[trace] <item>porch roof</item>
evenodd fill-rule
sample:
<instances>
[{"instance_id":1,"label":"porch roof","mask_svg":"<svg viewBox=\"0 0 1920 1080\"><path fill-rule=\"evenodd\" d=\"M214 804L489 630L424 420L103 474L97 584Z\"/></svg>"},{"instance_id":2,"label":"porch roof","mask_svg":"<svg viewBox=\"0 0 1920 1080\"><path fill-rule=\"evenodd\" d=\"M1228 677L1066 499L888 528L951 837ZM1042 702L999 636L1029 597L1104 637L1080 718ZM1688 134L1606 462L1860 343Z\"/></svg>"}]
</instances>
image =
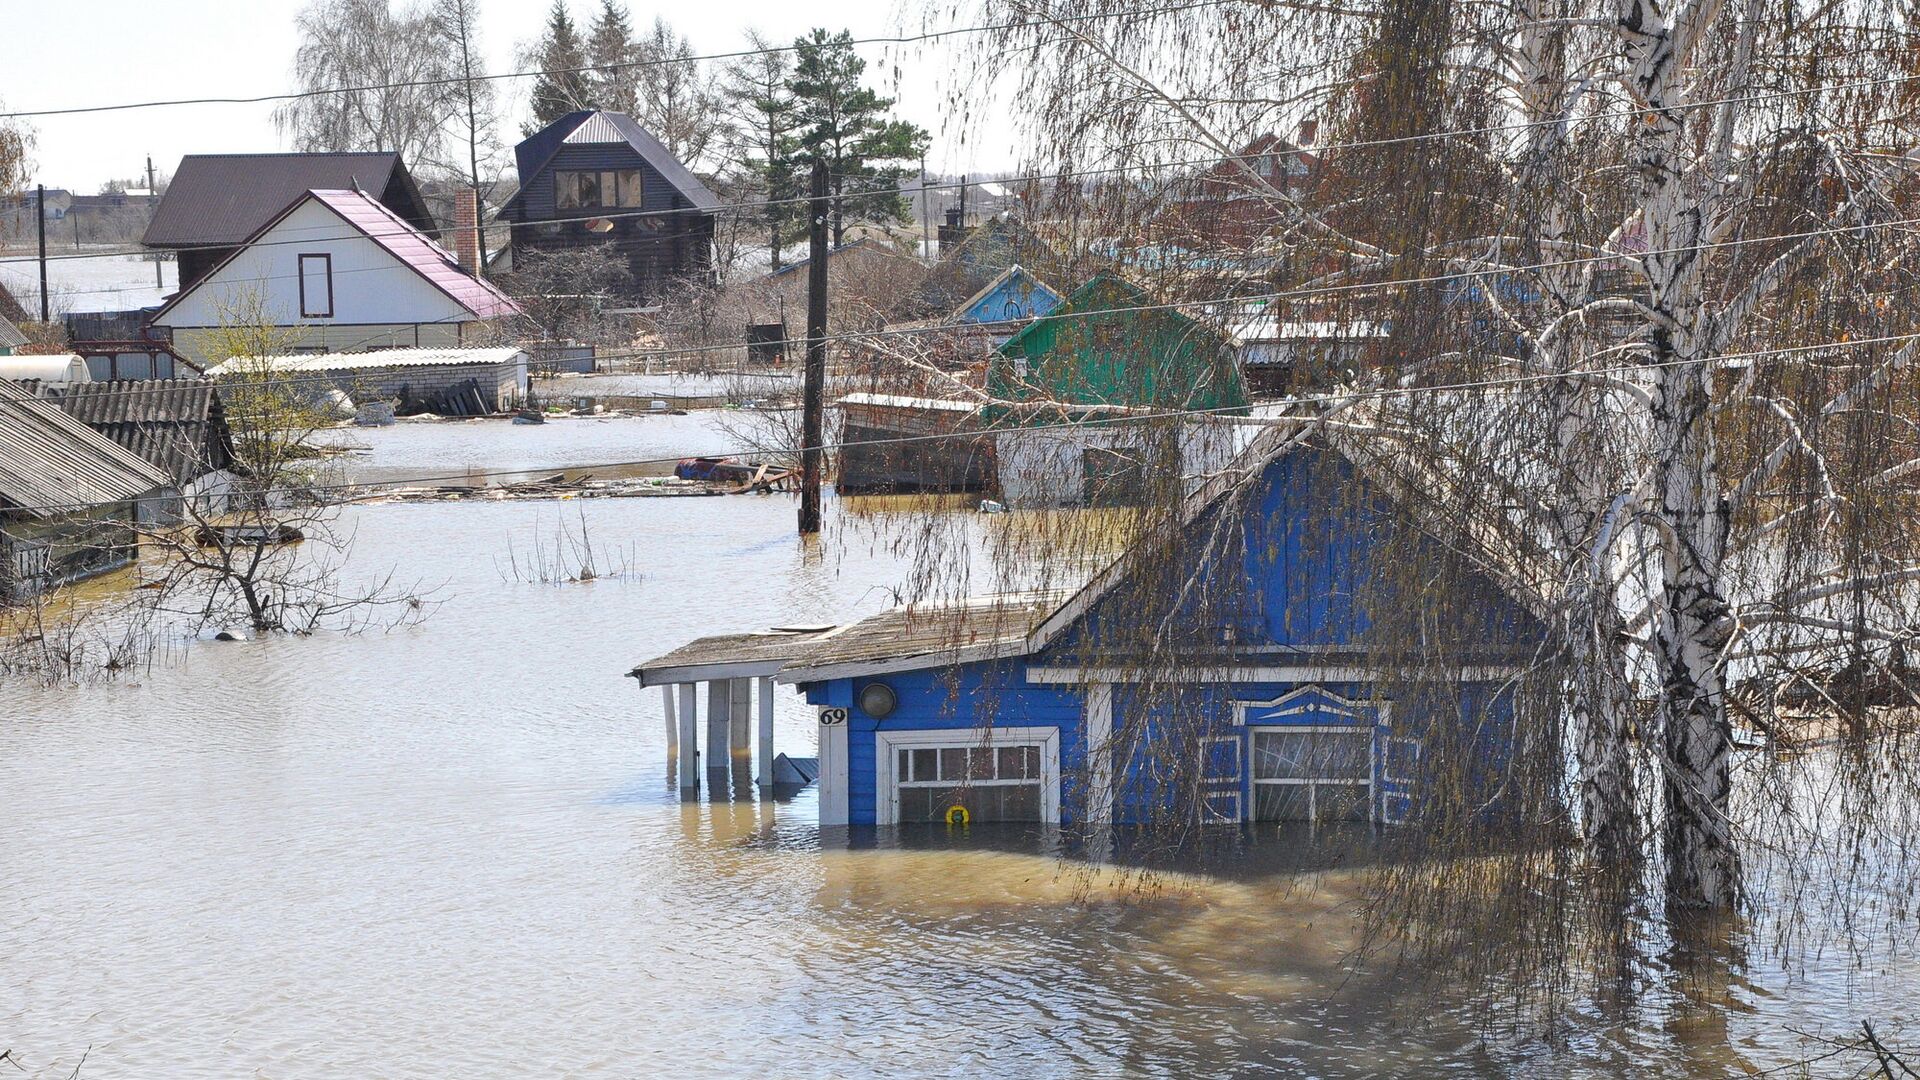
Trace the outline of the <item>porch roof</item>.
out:
<instances>
[{"instance_id":1,"label":"porch roof","mask_svg":"<svg viewBox=\"0 0 1920 1080\"><path fill-rule=\"evenodd\" d=\"M786 626L758 632L716 635L695 639L667 653L641 663L628 672L642 687L724 679L772 676L812 644L836 629L832 626Z\"/></svg>"},{"instance_id":2,"label":"porch roof","mask_svg":"<svg viewBox=\"0 0 1920 1080\"><path fill-rule=\"evenodd\" d=\"M903 605L826 634L782 668L776 678L785 683L807 683L847 677L880 674L1025 655L1028 633L1061 603L1063 593L1018 593L981 596L946 605Z\"/></svg>"}]
</instances>

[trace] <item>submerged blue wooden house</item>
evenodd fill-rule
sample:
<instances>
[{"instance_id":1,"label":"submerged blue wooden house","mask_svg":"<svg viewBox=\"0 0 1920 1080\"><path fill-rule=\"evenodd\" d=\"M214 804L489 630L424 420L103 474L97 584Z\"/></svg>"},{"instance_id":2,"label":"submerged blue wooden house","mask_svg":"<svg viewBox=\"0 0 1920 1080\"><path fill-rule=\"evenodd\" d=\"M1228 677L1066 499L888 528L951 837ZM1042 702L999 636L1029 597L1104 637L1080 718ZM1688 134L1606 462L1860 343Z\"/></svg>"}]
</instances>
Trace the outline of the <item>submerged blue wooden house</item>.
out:
<instances>
[{"instance_id":1,"label":"submerged blue wooden house","mask_svg":"<svg viewBox=\"0 0 1920 1080\"><path fill-rule=\"evenodd\" d=\"M989 333L991 342L996 348L1032 320L1049 314L1062 303L1064 296L1017 263L1003 271L955 309L950 320L964 326L981 328Z\"/></svg>"},{"instance_id":2,"label":"submerged blue wooden house","mask_svg":"<svg viewBox=\"0 0 1920 1080\"><path fill-rule=\"evenodd\" d=\"M1239 483L1226 474L1194 494L1169 525L1168 542L1129 552L1071 596L999 596L935 608L900 608L796 642L768 671L801 689L820 713L821 823L879 825L920 821L1140 822L1176 806L1206 822L1334 818L1394 824L1420 815L1428 785L1496 809L1502 801L1520 676L1545 637L1533 581L1479 529L1454 530L1409 509L1404 494L1417 489L1325 441L1289 446L1271 431L1256 441ZM1451 570L1446 595L1397 602L1384 561ZM1407 618L1437 627L1433 642L1385 663L1368 633L1390 620ZM1436 662L1447 672L1437 687L1396 673ZM1206 586L1174 603L1166 594L1195 580Z\"/></svg>"}]
</instances>

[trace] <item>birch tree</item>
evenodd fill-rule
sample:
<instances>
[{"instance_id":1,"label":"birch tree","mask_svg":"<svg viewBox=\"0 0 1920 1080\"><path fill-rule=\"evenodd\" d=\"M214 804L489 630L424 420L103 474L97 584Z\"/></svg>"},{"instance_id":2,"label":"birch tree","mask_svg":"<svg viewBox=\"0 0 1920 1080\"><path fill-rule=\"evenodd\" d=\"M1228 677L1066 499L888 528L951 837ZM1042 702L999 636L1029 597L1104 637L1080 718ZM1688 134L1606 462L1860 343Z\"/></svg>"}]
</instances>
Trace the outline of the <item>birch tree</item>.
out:
<instances>
[{"instance_id":1,"label":"birch tree","mask_svg":"<svg viewBox=\"0 0 1920 1080\"><path fill-rule=\"evenodd\" d=\"M1164 14L1092 0L1064 5L986 4L981 21L1007 23L988 58L1019 64L1027 153L1059 170L1127 176L1124 185L1054 184L1046 214L1137 245L1121 257L1167 301L1222 309L1265 297L1297 317L1385 322L1389 343L1358 368L1302 370L1291 423L1338 431L1384 463L1436 470L1408 493L1462 532L1493 528L1525 549L1555 634L1531 674L1553 690L1517 733L1578 840L1575 863L1525 887L1587 898L1618 933L1649 903L1682 928L1755 915L1812 884L1846 896L1866 866L1881 886L1904 879L1919 773L1905 751L1913 705L1904 659L1920 621L1920 554L1909 526L1920 458L1911 367L1914 167L1914 12L1893 7L1723 0L1618 0L1602 10L1554 0L1235 4ZM1271 225L1232 249L1195 258L1156 239L1155 224L1183 174L1237 169L1243 193L1269 204ZM1262 132L1287 131L1305 116L1323 119L1317 183L1297 191L1235 153ZM1810 795L1816 778L1849 792L1830 807ZM1795 757L1781 749L1838 738L1832 753ZM1454 853L1486 853L1488 840L1466 829ZM1404 655L1406 641L1379 640L1380 655ZM1533 839L1559 827L1548 813Z\"/></svg>"}]
</instances>

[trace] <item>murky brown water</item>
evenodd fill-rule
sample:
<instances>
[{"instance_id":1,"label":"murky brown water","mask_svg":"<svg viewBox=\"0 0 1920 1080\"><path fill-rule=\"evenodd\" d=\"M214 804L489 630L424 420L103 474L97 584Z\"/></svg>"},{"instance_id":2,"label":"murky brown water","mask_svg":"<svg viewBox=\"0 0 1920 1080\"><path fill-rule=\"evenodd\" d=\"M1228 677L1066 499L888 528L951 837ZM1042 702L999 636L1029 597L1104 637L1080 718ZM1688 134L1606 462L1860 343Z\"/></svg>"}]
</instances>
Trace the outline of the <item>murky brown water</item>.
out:
<instances>
[{"instance_id":1,"label":"murky brown water","mask_svg":"<svg viewBox=\"0 0 1920 1080\"><path fill-rule=\"evenodd\" d=\"M511 533L521 545L564 511L552 502L397 505L360 509L354 565L369 574L398 563L445 587L446 603L424 626L393 634L192 646L182 664L122 685L44 693L9 686L0 704L0 1040L32 1077L66 1077L86 1052L83 1077L634 1075L1258 1075L1736 1076L1818 1053L1792 1031L1848 1032L1865 1016L1893 1025L1920 1004L1910 969L1891 962L1859 972L1843 957L1747 973L1726 1013L1684 1025L1657 1013L1590 1021L1551 1041L1481 1029L1472 1010L1385 971L1348 979L1339 962L1354 941L1339 875L1308 884L1283 869L1171 876L1151 893L1063 862L1044 837L820 834L810 793L789 802L681 803L670 783L658 702L623 677L635 661L704 631L848 617L883 606L903 569L864 531L811 556L794 539L788 498L598 501L585 509L598 542L634 545L647 562L644 577L562 587L508 583L496 567ZM811 752L810 718L788 697L777 730L783 748ZM1848 1057L1814 1066L1814 1075L1853 1075L1864 1062Z\"/></svg>"}]
</instances>

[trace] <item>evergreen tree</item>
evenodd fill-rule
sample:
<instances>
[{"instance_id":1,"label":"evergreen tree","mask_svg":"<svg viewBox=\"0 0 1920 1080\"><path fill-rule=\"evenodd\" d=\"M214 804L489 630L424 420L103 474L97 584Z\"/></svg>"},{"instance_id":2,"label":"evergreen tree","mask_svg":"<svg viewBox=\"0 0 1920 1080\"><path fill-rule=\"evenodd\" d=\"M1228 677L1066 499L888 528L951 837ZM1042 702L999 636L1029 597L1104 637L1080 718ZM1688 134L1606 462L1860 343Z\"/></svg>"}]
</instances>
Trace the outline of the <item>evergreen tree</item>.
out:
<instances>
[{"instance_id":1,"label":"evergreen tree","mask_svg":"<svg viewBox=\"0 0 1920 1080\"><path fill-rule=\"evenodd\" d=\"M544 73L536 76L531 95L532 119L522 128L525 134L532 135L574 110L595 107L589 73L583 70L587 65L585 50L576 28L562 0L554 0L542 37L532 50L532 63Z\"/></svg>"},{"instance_id":2,"label":"evergreen tree","mask_svg":"<svg viewBox=\"0 0 1920 1080\"><path fill-rule=\"evenodd\" d=\"M910 171L906 163L917 159L927 145L928 133L919 126L887 117L894 101L860 85L866 62L856 54L848 31L833 35L820 28L796 42L796 57L789 85L800 130L797 165L803 169L824 160L830 173L830 222L834 246L842 244L848 223L906 221L910 208L898 185ZM805 185L804 176L795 176L798 184Z\"/></svg>"},{"instance_id":3,"label":"evergreen tree","mask_svg":"<svg viewBox=\"0 0 1920 1080\"><path fill-rule=\"evenodd\" d=\"M783 242L793 235L795 223L805 218L801 206L785 201L804 194L804 185L795 184L796 104L787 84L791 71L790 57L755 32L749 32L748 44L753 53L736 59L727 69L724 93L735 125L736 159L745 182L742 186L765 203L755 215L767 231L772 270L781 268Z\"/></svg>"},{"instance_id":4,"label":"evergreen tree","mask_svg":"<svg viewBox=\"0 0 1920 1080\"><path fill-rule=\"evenodd\" d=\"M637 49L627 10L616 0L602 0L602 7L592 23L586 48L587 61L593 66L591 85L596 107L633 115L637 110L636 78L630 65L637 57Z\"/></svg>"}]
</instances>

